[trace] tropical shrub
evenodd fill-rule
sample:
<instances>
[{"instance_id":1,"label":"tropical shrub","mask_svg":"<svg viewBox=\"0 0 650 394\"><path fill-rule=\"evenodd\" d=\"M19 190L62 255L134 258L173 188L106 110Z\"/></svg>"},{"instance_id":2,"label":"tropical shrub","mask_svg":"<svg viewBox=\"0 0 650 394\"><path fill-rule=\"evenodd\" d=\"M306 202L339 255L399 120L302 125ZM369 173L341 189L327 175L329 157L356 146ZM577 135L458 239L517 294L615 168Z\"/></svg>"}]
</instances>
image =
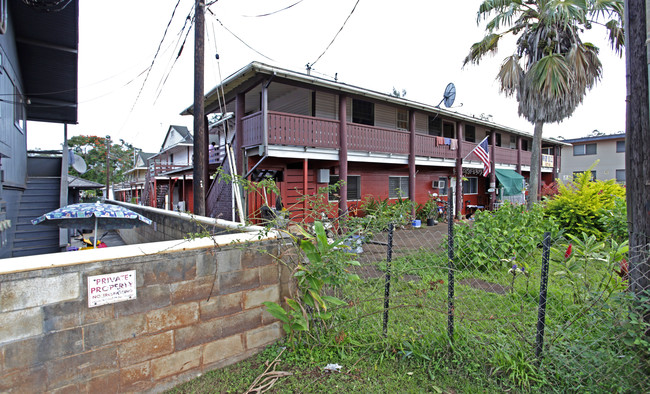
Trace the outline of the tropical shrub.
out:
<instances>
[{"instance_id":1,"label":"tropical shrub","mask_svg":"<svg viewBox=\"0 0 650 394\"><path fill-rule=\"evenodd\" d=\"M613 180L603 181L592 180L590 170L576 176L572 183L566 184L559 182L559 194L546 202L546 214L554 219L565 232L575 235L579 235L584 232L589 235L594 235L601 240L609 234L608 229L604 228L603 223L600 219L609 211L615 208L615 200L625 197L625 189Z\"/></svg>"},{"instance_id":2,"label":"tropical shrub","mask_svg":"<svg viewBox=\"0 0 650 394\"><path fill-rule=\"evenodd\" d=\"M618 242L621 242L628 239L628 225L626 199L623 197L616 197L614 201L614 207L610 209L602 209L598 221L599 225L607 235Z\"/></svg>"},{"instance_id":3,"label":"tropical shrub","mask_svg":"<svg viewBox=\"0 0 650 394\"><path fill-rule=\"evenodd\" d=\"M542 241L544 232L551 232L552 237L558 237L559 230L553 218L544 215L543 209L540 205L536 205L529 211L522 205L514 205L507 203L494 211L478 211L474 216L474 220L455 227L455 243L457 247L457 269L477 269L483 271L511 266L512 261L519 261L520 257L529 255Z\"/></svg>"}]
</instances>

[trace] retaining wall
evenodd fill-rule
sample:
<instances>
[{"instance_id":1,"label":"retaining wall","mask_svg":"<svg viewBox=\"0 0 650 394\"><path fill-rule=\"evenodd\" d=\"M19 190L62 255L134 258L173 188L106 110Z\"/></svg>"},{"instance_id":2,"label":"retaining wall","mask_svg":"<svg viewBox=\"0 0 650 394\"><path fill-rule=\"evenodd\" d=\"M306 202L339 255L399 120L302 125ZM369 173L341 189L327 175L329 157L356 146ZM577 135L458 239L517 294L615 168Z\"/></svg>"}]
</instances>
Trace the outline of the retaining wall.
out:
<instances>
[{"instance_id":1,"label":"retaining wall","mask_svg":"<svg viewBox=\"0 0 650 394\"><path fill-rule=\"evenodd\" d=\"M283 271L270 255L278 252L278 241L252 233L227 235L208 239L163 242L0 260L0 392L105 392L162 391L207 371L233 363L248 357L282 337L281 325L264 310L263 301L278 301L287 293L288 273ZM94 307L88 306L88 277L122 272L135 270L136 299ZM236 241L252 241L250 245L230 243Z\"/></svg>"}]
</instances>

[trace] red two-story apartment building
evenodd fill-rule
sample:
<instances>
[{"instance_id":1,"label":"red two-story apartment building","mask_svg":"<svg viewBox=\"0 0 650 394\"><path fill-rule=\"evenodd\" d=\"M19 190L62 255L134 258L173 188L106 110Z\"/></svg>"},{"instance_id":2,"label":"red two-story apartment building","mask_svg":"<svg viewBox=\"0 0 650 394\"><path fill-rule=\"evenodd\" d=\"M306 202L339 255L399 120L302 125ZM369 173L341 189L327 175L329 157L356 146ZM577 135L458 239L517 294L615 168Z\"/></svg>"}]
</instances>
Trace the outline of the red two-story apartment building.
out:
<instances>
[{"instance_id":1,"label":"red two-story apartment building","mask_svg":"<svg viewBox=\"0 0 650 394\"><path fill-rule=\"evenodd\" d=\"M211 139L222 142L232 141L237 173L249 177L273 176L277 180L284 206L291 207L293 217L300 217L308 207L296 203L301 195L312 195L321 187L345 179L337 202L341 211L370 195L378 199L405 197L420 203L426 201L432 192L446 198L450 186L461 193L456 193L456 209L465 212L469 206L491 207L497 200L498 181L497 173L529 175L531 158L532 136L524 132L452 111L327 79L253 62L230 76L206 96L206 113L221 113L234 118L234 122L216 122L210 127ZM235 216L232 188L222 184L211 185L206 206L208 215L231 219ZM542 180L546 183L553 182L559 172L561 141L543 139ZM491 173L486 177L482 177L483 165L475 154L469 154L486 135L490 143ZM263 199L251 194L245 204L249 217L258 212ZM192 114L189 107L183 114Z\"/></svg>"}]
</instances>

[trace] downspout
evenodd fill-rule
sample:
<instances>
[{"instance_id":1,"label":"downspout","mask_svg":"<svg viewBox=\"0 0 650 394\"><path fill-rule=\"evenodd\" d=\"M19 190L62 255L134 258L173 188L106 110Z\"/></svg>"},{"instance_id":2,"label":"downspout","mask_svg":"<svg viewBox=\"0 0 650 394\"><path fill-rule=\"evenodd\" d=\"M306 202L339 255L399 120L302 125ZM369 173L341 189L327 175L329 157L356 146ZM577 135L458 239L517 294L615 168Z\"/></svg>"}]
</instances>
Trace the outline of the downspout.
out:
<instances>
[{"instance_id":1,"label":"downspout","mask_svg":"<svg viewBox=\"0 0 650 394\"><path fill-rule=\"evenodd\" d=\"M304 196L308 196L308 160L306 157L303 162L303 192ZM306 197L303 202L304 205L303 210L304 208L303 218L307 217L308 204L307 199Z\"/></svg>"}]
</instances>

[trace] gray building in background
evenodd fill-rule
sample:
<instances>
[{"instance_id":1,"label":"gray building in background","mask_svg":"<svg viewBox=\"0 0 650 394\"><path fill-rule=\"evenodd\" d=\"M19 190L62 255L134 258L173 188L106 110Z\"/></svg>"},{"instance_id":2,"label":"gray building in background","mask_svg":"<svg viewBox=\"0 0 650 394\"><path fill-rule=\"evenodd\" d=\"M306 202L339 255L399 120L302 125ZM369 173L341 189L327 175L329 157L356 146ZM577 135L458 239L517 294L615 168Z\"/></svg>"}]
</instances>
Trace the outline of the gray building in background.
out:
<instances>
[{"instance_id":1,"label":"gray building in background","mask_svg":"<svg viewBox=\"0 0 650 394\"><path fill-rule=\"evenodd\" d=\"M595 163L598 162L591 170L594 179L603 181L613 179L624 185L625 181L625 133L619 133L615 134L594 136L572 139L562 141L572 145L562 147L562 166L560 174L560 179L564 182L571 181L575 174L586 171Z\"/></svg>"}]
</instances>

